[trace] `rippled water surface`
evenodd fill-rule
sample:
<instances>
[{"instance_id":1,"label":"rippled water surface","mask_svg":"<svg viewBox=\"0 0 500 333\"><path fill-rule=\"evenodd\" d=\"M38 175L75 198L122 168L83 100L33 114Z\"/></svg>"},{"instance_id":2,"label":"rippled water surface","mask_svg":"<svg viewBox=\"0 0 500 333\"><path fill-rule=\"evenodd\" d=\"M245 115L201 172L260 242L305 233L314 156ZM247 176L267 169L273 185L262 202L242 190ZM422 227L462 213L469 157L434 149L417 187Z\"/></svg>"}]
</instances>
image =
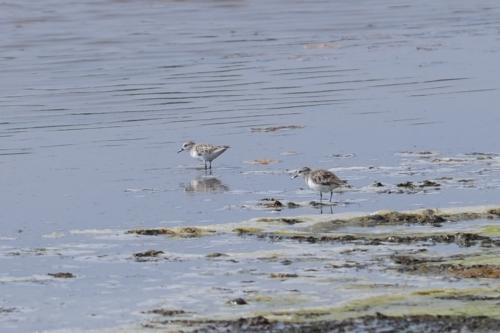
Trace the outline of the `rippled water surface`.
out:
<instances>
[{"instance_id":1,"label":"rippled water surface","mask_svg":"<svg viewBox=\"0 0 500 333\"><path fill-rule=\"evenodd\" d=\"M300 280L288 285L263 278L259 273L282 268L281 263L255 261L260 252L284 250L289 256L304 256L293 243L276 243L236 236L177 239L124 236L121 231L137 227L166 227L230 223L261 216L317 214L321 209L311 206L275 211L256 205L263 198L306 202L319 199L297 179L291 181L286 171L306 165L330 169L354 185L352 190L335 196L334 212L472 205L494 203L500 193L499 120L500 90L500 4L495 0L465 1L366 1L235 1L78 1L0 1L0 217L0 331L13 332L67 328L100 328L140 322L141 312L160 303L204 313L230 311L219 298L236 297L247 279L260 291L299 289L314 295L308 306L349 299L349 292L325 300L320 297L332 285L321 285L316 289ZM214 164L213 173L208 176L197 161L175 151L188 139L232 146ZM396 191L398 182L436 180L441 188L404 193L382 192L369 186L376 180ZM139 263L130 259L132 253L157 247L170 255L167 262ZM235 252L240 263L208 261L204 255L211 252ZM344 245L310 245L314 254L337 255ZM362 272L362 278L393 282L400 277L370 270ZM60 282L46 276L50 272L71 271L77 278ZM311 263L306 261L297 267L305 271Z\"/></svg>"}]
</instances>

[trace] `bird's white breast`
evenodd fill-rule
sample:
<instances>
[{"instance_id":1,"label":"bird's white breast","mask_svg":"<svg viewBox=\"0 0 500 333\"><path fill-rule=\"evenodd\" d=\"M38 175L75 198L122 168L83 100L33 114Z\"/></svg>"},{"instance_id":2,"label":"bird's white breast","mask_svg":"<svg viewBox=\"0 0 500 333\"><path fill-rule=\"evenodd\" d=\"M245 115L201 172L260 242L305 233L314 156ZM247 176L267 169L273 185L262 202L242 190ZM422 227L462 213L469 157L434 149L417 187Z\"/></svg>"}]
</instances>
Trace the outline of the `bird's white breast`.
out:
<instances>
[{"instance_id":1,"label":"bird's white breast","mask_svg":"<svg viewBox=\"0 0 500 333\"><path fill-rule=\"evenodd\" d=\"M195 150L194 148L190 150L190 155L192 158L203 159L203 156L198 154L198 151L197 153L196 148Z\"/></svg>"}]
</instances>

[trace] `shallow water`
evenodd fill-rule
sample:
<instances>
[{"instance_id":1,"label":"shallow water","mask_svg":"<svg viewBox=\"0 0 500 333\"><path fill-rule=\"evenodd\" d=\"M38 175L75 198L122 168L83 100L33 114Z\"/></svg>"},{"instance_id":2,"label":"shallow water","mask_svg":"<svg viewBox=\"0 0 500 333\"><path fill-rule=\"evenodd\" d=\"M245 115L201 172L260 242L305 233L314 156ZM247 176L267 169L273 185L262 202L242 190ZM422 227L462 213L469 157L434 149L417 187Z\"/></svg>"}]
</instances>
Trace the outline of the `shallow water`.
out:
<instances>
[{"instance_id":1,"label":"shallow water","mask_svg":"<svg viewBox=\"0 0 500 333\"><path fill-rule=\"evenodd\" d=\"M306 202L319 199L300 180L290 180L286 171L306 165L331 169L354 186L352 190L335 196L334 212L457 206L495 203L500 193L500 168L498 120L499 90L500 7L496 1L312 1L103 1L93 2L52 0L41 2L8 0L1 3L0 62L0 203L0 309L15 309L0 312L0 331L13 332L67 328L99 328L140 322L143 312L162 303L200 313L238 311L224 303L240 294L246 280L258 280L251 285L260 293L298 289L311 296L303 304L314 305L347 300L351 295L322 299L323 287L312 288L301 278L283 283L268 278L269 271L286 271L281 264L250 259L270 250L290 257L303 254L294 242L275 242L230 236L181 239L124 236L121 231L136 227L207 225L240 221L259 216L318 214L321 209L311 206L275 211L257 206L260 199L273 197L283 201ZM197 161L176 152L183 140L232 145L214 164L213 176L207 177ZM157 262L137 263L132 254L158 248L173 257ZM398 192L397 183L435 180L441 187ZM402 277L365 269L362 279L392 283ZM323 244L302 250L306 253L335 253L346 245ZM239 263L205 259L209 252L238 253ZM47 278L47 273L70 271L78 278L65 280ZM303 271L316 265L300 260L296 270ZM299 127L266 132L264 128L292 125ZM278 161L265 166L251 162L262 158ZM350 269L331 279L354 277ZM375 180L384 183L384 188L370 186ZM359 260L371 262L371 256Z\"/></svg>"}]
</instances>

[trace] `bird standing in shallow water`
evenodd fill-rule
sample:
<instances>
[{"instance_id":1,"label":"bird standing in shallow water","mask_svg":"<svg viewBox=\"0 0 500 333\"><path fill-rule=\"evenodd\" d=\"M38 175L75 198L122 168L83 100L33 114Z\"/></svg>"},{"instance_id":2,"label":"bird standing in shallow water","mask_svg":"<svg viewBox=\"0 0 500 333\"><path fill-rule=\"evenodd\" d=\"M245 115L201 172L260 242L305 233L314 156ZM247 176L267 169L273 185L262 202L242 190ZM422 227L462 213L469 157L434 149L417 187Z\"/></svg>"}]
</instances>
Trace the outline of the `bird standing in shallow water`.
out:
<instances>
[{"instance_id":1,"label":"bird standing in shallow water","mask_svg":"<svg viewBox=\"0 0 500 333\"><path fill-rule=\"evenodd\" d=\"M346 181L339 178L332 172L325 170L320 169L316 170L312 170L308 167L303 167L302 169L298 170L296 174L291 178L295 178L299 176L303 176L305 181L309 188L316 191L320 191L320 201L322 201L322 192L330 192L330 202L332 201L333 191L335 189L344 186L349 187Z\"/></svg>"},{"instance_id":2,"label":"bird standing in shallow water","mask_svg":"<svg viewBox=\"0 0 500 333\"><path fill-rule=\"evenodd\" d=\"M192 141L188 141L183 144L181 148L178 152L179 153L186 150L189 151L191 157L199 159L204 161L205 170L208 168L211 170L212 166L212 161L227 150L230 147L226 145L222 146L218 146L210 144L206 144L200 143L196 144ZM209 163L208 167L207 166L207 162Z\"/></svg>"}]
</instances>

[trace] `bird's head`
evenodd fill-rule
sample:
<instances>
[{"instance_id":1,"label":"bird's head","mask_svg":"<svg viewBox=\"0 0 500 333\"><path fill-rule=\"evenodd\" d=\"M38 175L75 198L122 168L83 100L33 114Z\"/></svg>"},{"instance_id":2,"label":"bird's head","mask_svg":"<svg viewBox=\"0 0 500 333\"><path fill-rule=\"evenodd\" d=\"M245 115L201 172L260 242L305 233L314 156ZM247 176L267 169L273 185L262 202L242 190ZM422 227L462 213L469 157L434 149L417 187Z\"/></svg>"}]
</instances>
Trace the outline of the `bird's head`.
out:
<instances>
[{"instance_id":1,"label":"bird's head","mask_svg":"<svg viewBox=\"0 0 500 333\"><path fill-rule=\"evenodd\" d=\"M195 144L193 141L188 141L184 143L183 143L180 149L179 151L178 149L178 153L182 152L183 151L191 149Z\"/></svg>"},{"instance_id":2,"label":"bird's head","mask_svg":"<svg viewBox=\"0 0 500 333\"><path fill-rule=\"evenodd\" d=\"M312 170L308 167L303 167L295 172L295 173L292 177L292 179L296 178L300 176L306 177L311 171Z\"/></svg>"}]
</instances>

